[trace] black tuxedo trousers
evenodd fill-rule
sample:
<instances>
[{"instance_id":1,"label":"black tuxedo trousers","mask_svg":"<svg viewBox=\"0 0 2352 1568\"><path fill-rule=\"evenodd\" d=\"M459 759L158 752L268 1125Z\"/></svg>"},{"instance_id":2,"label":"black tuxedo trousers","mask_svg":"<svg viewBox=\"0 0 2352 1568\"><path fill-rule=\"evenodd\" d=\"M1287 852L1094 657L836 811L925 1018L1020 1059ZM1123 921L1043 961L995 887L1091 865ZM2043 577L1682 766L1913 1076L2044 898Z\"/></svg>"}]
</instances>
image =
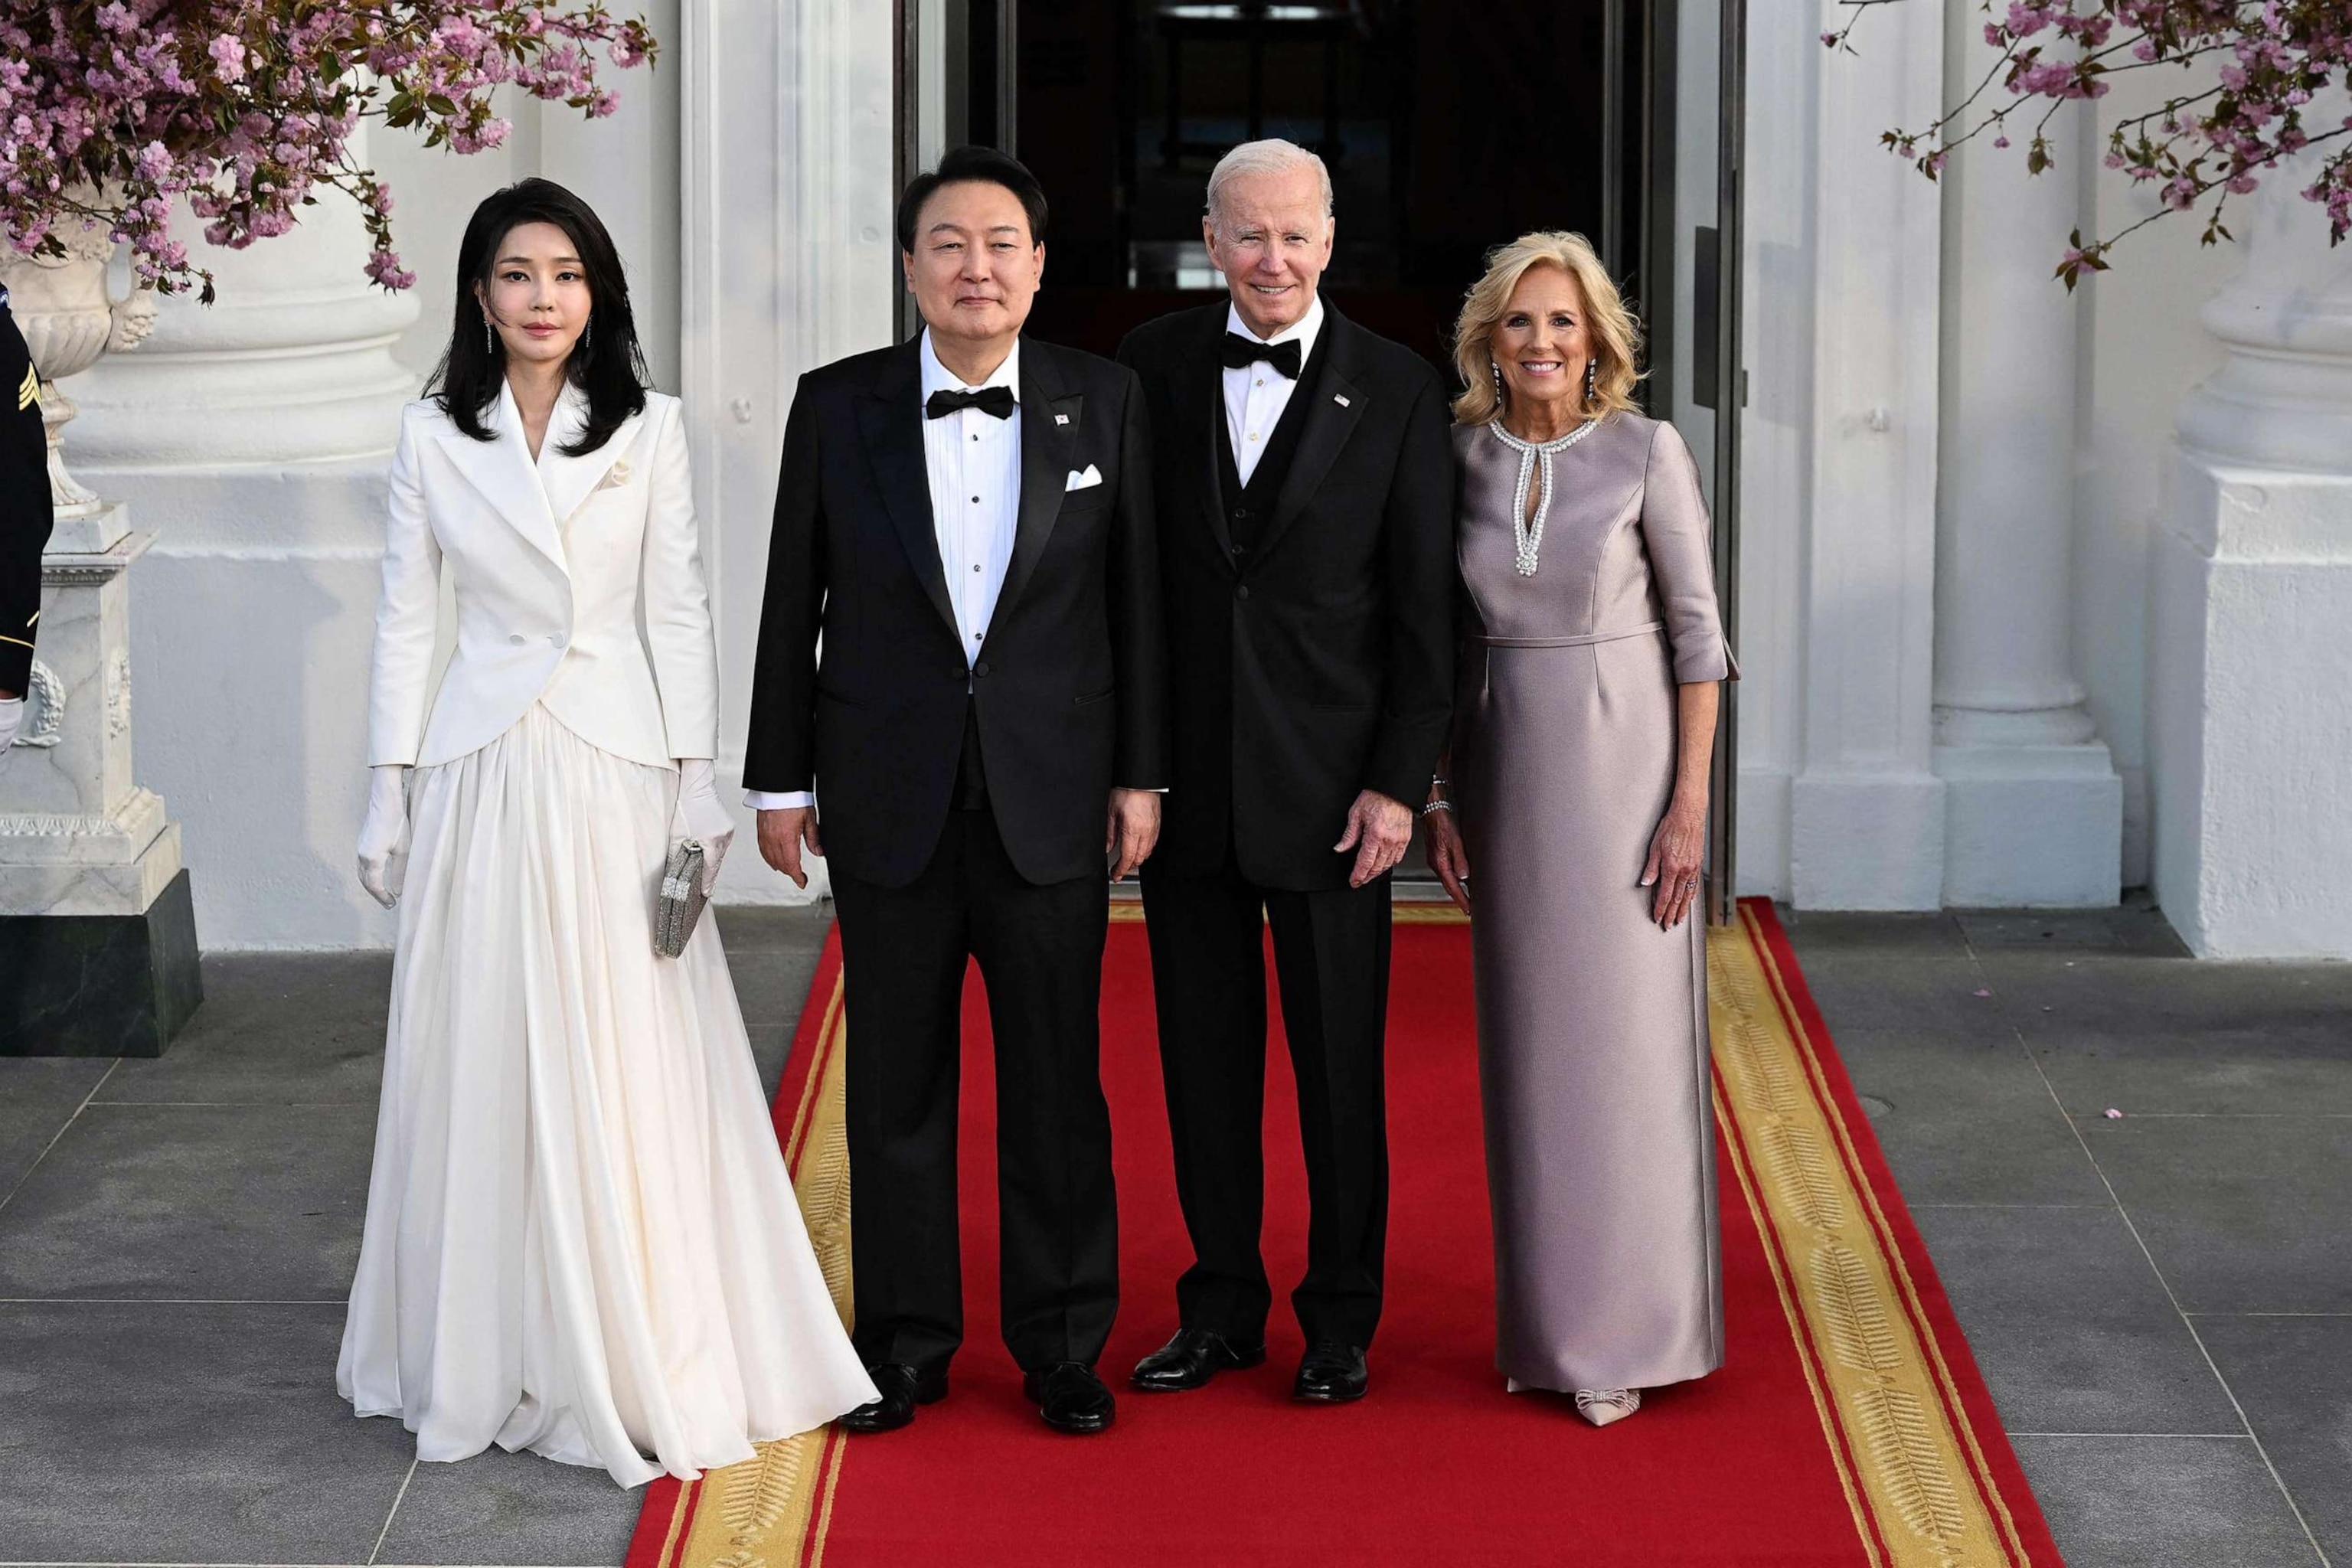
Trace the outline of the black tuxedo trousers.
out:
<instances>
[{"instance_id":1,"label":"black tuxedo trousers","mask_svg":"<svg viewBox=\"0 0 2352 1568\"><path fill-rule=\"evenodd\" d=\"M803 377L788 423L755 679L745 784L766 792L814 788L842 931L847 1011L846 1127L853 1198L854 1338L865 1361L943 1373L963 1337L957 1173L961 998L967 965L976 960L988 996L995 1047L1003 1337L1023 1367L1097 1360L1117 1310L1117 1231L1108 1114L1099 1087L1097 1009L1107 914L1104 843L1109 790L1165 785L1167 674L1143 403L1133 374L1100 358L1024 340L1019 371L1021 488L1009 566L976 657L965 655L945 581L927 479L917 343L842 360ZM1067 481L1091 468L1101 482L1072 489Z\"/></svg>"},{"instance_id":2,"label":"black tuxedo trousers","mask_svg":"<svg viewBox=\"0 0 2352 1568\"><path fill-rule=\"evenodd\" d=\"M1383 1062L1390 952L1390 879L1349 889L1353 851L1335 852L1351 805L1367 789L1416 806L1423 799L1451 716L1454 647L1453 468L1441 382L1426 363L1330 310L1262 458L1244 485L1226 437L1220 355L1225 305L1168 316L1136 331L1119 354L1139 374L1151 412L1156 496L1172 666L1172 778L1160 841L1142 874L1178 1188L1196 1259L1176 1287L1181 1321L1246 1342L1262 1337L1272 1297L1261 1254L1265 1010L1265 946L1268 927L1294 1074L1311 1209L1307 1271L1291 1301L1308 1340L1369 1346L1380 1316L1388 1191Z\"/></svg>"}]
</instances>

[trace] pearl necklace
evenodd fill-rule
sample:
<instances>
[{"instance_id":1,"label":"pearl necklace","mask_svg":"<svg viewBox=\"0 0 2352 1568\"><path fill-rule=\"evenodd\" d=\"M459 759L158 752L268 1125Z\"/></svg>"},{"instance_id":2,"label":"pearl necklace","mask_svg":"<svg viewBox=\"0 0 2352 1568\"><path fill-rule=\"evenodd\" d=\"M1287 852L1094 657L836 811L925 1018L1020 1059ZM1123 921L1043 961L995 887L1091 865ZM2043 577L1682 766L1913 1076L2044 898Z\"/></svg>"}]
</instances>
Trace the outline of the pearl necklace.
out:
<instances>
[{"instance_id":1,"label":"pearl necklace","mask_svg":"<svg viewBox=\"0 0 2352 1568\"><path fill-rule=\"evenodd\" d=\"M1507 447L1519 453L1519 464L1514 495L1512 517L1517 552L1515 564L1517 574L1528 578L1536 574L1546 520L1553 492L1553 457L1581 440L1595 428L1598 421L1589 420L1560 437L1540 445L1528 442L1509 432L1497 418L1490 427ZM1541 470L1541 486L1532 523L1528 521L1527 507L1529 487L1539 459Z\"/></svg>"}]
</instances>

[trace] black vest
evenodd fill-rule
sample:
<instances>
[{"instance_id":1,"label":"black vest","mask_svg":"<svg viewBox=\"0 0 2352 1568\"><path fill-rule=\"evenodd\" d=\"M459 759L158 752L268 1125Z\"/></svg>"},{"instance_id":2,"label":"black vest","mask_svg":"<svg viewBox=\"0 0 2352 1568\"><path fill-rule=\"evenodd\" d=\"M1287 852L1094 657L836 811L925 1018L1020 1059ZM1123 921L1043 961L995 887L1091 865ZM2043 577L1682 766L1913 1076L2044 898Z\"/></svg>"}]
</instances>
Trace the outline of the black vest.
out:
<instances>
[{"instance_id":1,"label":"black vest","mask_svg":"<svg viewBox=\"0 0 2352 1568\"><path fill-rule=\"evenodd\" d=\"M1214 418L1222 505L1226 509L1229 531L1238 557L1253 550L1276 505L1299 445L1309 407L1313 404L1332 333L1327 317L1288 400L1245 487L1241 483L1233 447L1221 373L1218 381ZM1252 374L1278 374L1271 366L1255 365Z\"/></svg>"}]
</instances>

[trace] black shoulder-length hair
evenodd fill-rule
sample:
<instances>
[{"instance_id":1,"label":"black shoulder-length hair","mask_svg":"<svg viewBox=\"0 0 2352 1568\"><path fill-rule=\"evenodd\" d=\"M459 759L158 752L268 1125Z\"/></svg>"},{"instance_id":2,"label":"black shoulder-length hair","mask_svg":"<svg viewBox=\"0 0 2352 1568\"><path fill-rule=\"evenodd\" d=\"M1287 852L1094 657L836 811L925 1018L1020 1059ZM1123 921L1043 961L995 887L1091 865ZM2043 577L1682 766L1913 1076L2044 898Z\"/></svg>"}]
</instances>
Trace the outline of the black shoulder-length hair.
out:
<instances>
[{"instance_id":1,"label":"black shoulder-length hair","mask_svg":"<svg viewBox=\"0 0 2352 1568\"><path fill-rule=\"evenodd\" d=\"M1033 247L1045 241L1048 214L1047 203L1042 184L1026 166L1009 154L990 147L966 145L949 152L935 169L918 174L903 191L895 216L898 244L903 253L912 254L917 241L916 227L924 204L943 185L975 182L998 184L1015 195L1024 209Z\"/></svg>"},{"instance_id":2,"label":"black shoulder-length hair","mask_svg":"<svg viewBox=\"0 0 2352 1568\"><path fill-rule=\"evenodd\" d=\"M506 368L503 345L486 332L477 287L487 296L499 248L515 226L540 221L564 231L583 264L592 300L590 324L565 363L566 379L588 398L588 425L575 443L559 448L572 457L601 448L624 421L645 408L647 371L634 325L623 264L605 226L583 200L555 182L530 177L492 194L478 205L461 239L452 335L426 389L462 432L480 441L495 439L484 420L499 398Z\"/></svg>"}]
</instances>

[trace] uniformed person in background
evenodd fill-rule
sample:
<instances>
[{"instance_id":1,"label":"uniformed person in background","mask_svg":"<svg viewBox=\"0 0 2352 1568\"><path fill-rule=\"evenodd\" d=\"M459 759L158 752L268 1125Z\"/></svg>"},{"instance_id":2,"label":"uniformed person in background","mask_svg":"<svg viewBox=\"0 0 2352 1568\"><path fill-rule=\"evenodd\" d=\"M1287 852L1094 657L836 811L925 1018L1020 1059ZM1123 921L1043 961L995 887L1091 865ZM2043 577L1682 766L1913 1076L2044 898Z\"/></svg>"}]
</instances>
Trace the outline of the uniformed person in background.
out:
<instances>
[{"instance_id":1,"label":"uniformed person in background","mask_svg":"<svg viewBox=\"0 0 2352 1568\"><path fill-rule=\"evenodd\" d=\"M7 289L0 287L0 754L12 745L23 721L40 606L41 559L54 523L37 374L25 341L9 309Z\"/></svg>"}]
</instances>

